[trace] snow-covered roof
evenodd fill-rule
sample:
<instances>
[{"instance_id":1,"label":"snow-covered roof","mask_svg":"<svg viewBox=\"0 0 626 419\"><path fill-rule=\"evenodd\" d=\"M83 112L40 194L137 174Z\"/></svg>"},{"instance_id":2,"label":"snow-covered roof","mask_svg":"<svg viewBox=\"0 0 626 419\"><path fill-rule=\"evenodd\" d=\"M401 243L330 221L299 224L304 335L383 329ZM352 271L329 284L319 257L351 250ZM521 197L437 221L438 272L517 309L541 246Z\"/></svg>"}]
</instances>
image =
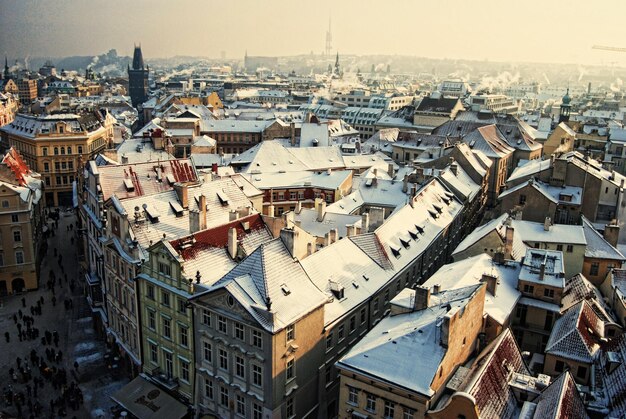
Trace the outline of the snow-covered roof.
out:
<instances>
[{"instance_id":1,"label":"snow-covered roof","mask_svg":"<svg viewBox=\"0 0 626 419\"><path fill-rule=\"evenodd\" d=\"M556 204L575 205L581 205L582 201L582 188L579 187L569 186L556 187L532 178L527 182L521 183L503 192L499 195L498 199L504 198L512 193L530 186L535 189L543 195L549 200Z\"/></svg>"},{"instance_id":2,"label":"snow-covered roof","mask_svg":"<svg viewBox=\"0 0 626 419\"><path fill-rule=\"evenodd\" d=\"M247 175L247 180L256 187L260 189L285 188L307 187L331 190L337 190L348 178L352 176L352 172L348 170L336 170L329 173L325 172L299 171L295 172L279 173L273 172L258 174L251 174Z\"/></svg>"},{"instance_id":3,"label":"snow-covered roof","mask_svg":"<svg viewBox=\"0 0 626 419\"><path fill-rule=\"evenodd\" d=\"M521 267L518 262L508 261L504 264L495 264L491 257L486 254L482 254L443 266L421 285L432 288L436 285L440 285L441 289L454 289L481 283L482 275L494 275L498 280L495 296L488 291L486 292L484 308L484 312L501 325L505 325L522 294L518 290L518 278Z\"/></svg>"},{"instance_id":4,"label":"snow-covered roof","mask_svg":"<svg viewBox=\"0 0 626 419\"><path fill-rule=\"evenodd\" d=\"M176 159L173 155L169 154L166 150L155 150L151 141L146 141L142 138L130 138L125 140L117 146L116 150L117 154L117 163L123 163L122 158L123 156L128 164L139 163L154 161L162 161Z\"/></svg>"},{"instance_id":5,"label":"snow-covered roof","mask_svg":"<svg viewBox=\"0 0 626 419\"><path fill-rule=\"evenodd\" d=\"M559 243L581 245L586 245L586 240L582 226L558 224L551 225L547 231L544 227L544 224L535 222L520 220L512 220L511 224L524 242L533 244L537 242L544 243Z\"/></svg>"},{"instance_id":6,"label":"snow-covered roof","mask_svg":"<svg viewBox=\"0 0 626 419\"><path fill-rule=\"evenodd\" d=\"M322 220L318 222L318 211L313 208L303 208L299 213L293 213L294 222L300 222L299 226L304 230L310 234L317 237L323 237L332 229L337 229L338 238L344 238L347 234L347 226L356 226L361 228L362 222L361 216L325 211Z\"/></svg>"},{"instance_id":7,"label":"snow-covered roof","mask_svg":"<svg viewBox=\"0 0 626 419\"><path fill-rule=\"evenodd\" d=\"M587 414L577 386L569 371L565 371L545 389L541 393L533 402L536 406L534 412L534 418L540 419L552 419L571 418L586 419L589 417Z\"/></svg>"},{"instance_id":8,"label":"snow-covered roof","mask_svg":"<svg viewBox=\"0 0 626 419\"><path fill-rule=\"evenodd\" d=\"M465 237L452 253L453 257L466 250L477 243L482 239L492 232L497 232L504 246L506 235L507 222L509 223L509 214L502 214L501 216L478 227ZM522 240L521 235L517 233L517 230L514 230L513 239L513 245L511 251L511 257L515 260L520 260L525 255L527 247Z\"/></svg>"},{"instance_id":9,"label":"snow-covered roof","mask_svg":"<svg viewBox=\"0 0 626 419\"><path fill-rule=\"evenodd\" d=\"M604 324L586 301L582 301L566 311L555 323L550 335L545 351L548 354L584 363L592 363L600 347L600 340L604 335Z\"/></svg>"},{"instance_id":10,"label":"snow-covered roof","mask_svg":"<svg viewBox=\"0 0 626 419\"><path fill-rule=\"evenodd\" d=\"M563 289L565 285L565 276L563 262L563 252L542 249L529 248L524 258L521 271L518 280L540 284Z\"/></svg>"},{"instance_id":11,"label":"snow-covered roof","mask_svg":"<svg viewBox=\"0 0 626 419\"><path fill-rule=\"evenodd\" d=\"M513 171L507 180L508 182L523 178L530 176L536 175L544 171L549 170L552 165L552 160L549 159L547 160L534 159L529 161L525 160L520 160L517 167Z\"/></svg>"},{"instance_id":12,"label":"snow-covered roof","mask_svg":"<svg viewBox=\"0 0 626 419\"><path fill-rule=\"evenodd\" d=\"M626 259L622 253L605 240L603 236L594 228L592 224L587 218L583 216L583 223L582 225L587 245L585 249L585 257L590 258L597 258L615 260L626 261Z\"/></svg>"},{"instance_id":13,"label":"snow-covered roof","mask_svg":"<svg viewBox=\"0 0 626 419\"><path fill-rule=\"evenodd\" d=\"M431 388L432 382L447 351L446 347L442 345L439 336L442 332L439 325L443 317L453 310L463 310L480 286L476 285L458 289L442 291L440 299L426 309L384 318L371 330L344 356L338 362L336 366L392 384L429 397L434 395L436 389Z\"/></svg>"}]
</instances>

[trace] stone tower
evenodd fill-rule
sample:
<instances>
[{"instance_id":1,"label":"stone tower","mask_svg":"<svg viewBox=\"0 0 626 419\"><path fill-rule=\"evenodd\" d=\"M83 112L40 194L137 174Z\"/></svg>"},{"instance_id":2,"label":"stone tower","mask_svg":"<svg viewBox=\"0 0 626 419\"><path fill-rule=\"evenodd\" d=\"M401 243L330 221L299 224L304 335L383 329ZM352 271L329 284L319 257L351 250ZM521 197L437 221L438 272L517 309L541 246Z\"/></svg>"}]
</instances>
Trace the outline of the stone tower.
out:
<instances>
[{"instance_id":1,"label":"stone tower","mask_svg":"<svg viewBox=\"0 0 626 419\"><path fill-rule=\"evenodd\" d=\"M132 105L136 108L147 100L148 90L149 67L144 66L143 56L142 55L141 46L135 46L132 63L132 67L128 66L129 89Z\"/></svg>"}]
</instances>

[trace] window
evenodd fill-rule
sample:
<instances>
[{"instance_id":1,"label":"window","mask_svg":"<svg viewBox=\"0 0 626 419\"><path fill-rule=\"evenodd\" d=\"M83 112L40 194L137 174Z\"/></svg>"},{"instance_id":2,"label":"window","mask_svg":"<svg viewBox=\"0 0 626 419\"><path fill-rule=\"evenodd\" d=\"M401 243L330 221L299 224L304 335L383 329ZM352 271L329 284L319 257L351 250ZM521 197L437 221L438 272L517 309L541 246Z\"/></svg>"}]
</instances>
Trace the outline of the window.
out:
<instances>
[{"instance_id":1,"label":"window","mask_svg":"<svg viewBox=\"0 0 626 419\"><path fill-rule=\"evenodd\" d=\"M148 325L151 330L156 330L156 312L152 310L148 309Z\"/></svg>"},{"instance_id":2,"label":"window","mask_svg":"<svg viewBox=\"0 0 626 419\"><path fill-rule=\"evenodd\" d=\"M17 251L16 250L15 255L16 264L24 264L24 253L21 251Z\"/></svg>"},{"instance_id":3,"label":"window","mask_svg":"<svg viewBox=\"0 0 626 419\"><path fill-rule=\"evenodd\" d=\"M204 360L210 363L212 362L212 344L208 342L204 341L203 344L203 352Z\"/></svg>"},{"instance_id":4,"label":"window","mask_svg":"<svg viewBox=\"0 0 626 419\"><path fill-rule=\"evenodd\" d=\"M262 412L263 414L262 406L254 402L252 406L253 414L252 418L255 419L262 419Z\"/></svg>"},{"instance_id":5,"label":"window","mask_svg":"<svg viewBox=\"0 0 626 419\"><path fill-rule=\"evenodd\" d=\"M19 222L19 218L18 214L13 214L12 213L11 218L12 223L17 223Z\"/></svg>"},{"instance_id":6,"label":"window","mask_svg":"<svg viewBox=\"0 0 626 419\"><path fill-rule=\"evenodd\" d=\"M358 406L358 389L348 386L348 392L349 390L348 399L348 403L356 406L357 404Z\"/></svg>"},{"instance_id":7,"label":"window","mask_svg":"<svg viewBox=\"0 0 626 419\"><path fill-rule=\"evenodd\" d=\"M48 156L48 149L47 147L43 147L42 150L42 155L44 156Z\"/></svg>"},{"instance_id":8,"label":"window","mask_svg":"<svg viewBox=\"0 0 626 419\"><path fill-rule=\"evenodd\" d=\"M50 167L48 162L44 162L44 170L45 172L49 172Z\"/></svg>"},{"instance_id":9,"label":"window","mask_svg":"<svg viewBox=\"0 0 626 419\"><path fill-rule=\"evenodd\" d=\"M288 327L287 325L286 334L287 342L291 341L295 339L295 325L289 325Z\"/></svg>"},{"instance_id":10,"label":"window","mask_svg":"<svg viewBox=\"0 0 626 419\"><path fill-rule=\"evenodd\" d=\"M178 305L178 309L179 313L185 314L186 312L186 301L183 300L179 298L177 299Z\"/></svg>"},{"instance_id":11,"label":"window","mask_svg":"<svg viewBox=\"0 0 626 419\"><path fill-rule=\"evenodd\" d=\"M245 378L245 362L244 358L238 355L236 356L235 357L235 363L236 367L235 371L235 375L241 378Z\"/></svg>"},{"instance_id":12,"label":"window","mask_svg":"<svg viewBox=\"0 0 626 419\"><path fill-rule=\"evenodd\" d=\"M361 324L364 324L366 321L366 310L367 309L363 308L360 313L360 320Z\"/></svg>"},{"instance_id":13,"label":"window","mask_svg":"<svg viewBox=\"0 0 626 419\"><path fill-rule=\"evenodd\" d=\"M189 381L190 375L189 366L189 362L185 361L186 360L179 359L179 361L181 372L181 380L182 380L188 383Z\"/></svg>"},{"instance_id":14,"label":"window","mask_svg":"<svg viewBox=\"0 0 626 419\"><path fill-rule=\"evenodd\" d=\"M599 272L599 262L592 262L590 268L590 276L597 276Z\"/></svg>"},{"instance_id":15,"label":"window","mask_svg":"<svg viewBox=\"0 0 626 419\"><path fill-rule=\"evenodd\" d=\"M211 314L209 310L203 309L202 316L202 323L210 327L211 325Z\"/></svg>"},{"instance_id":16,"label":"window","mask_svg":"<svg viewBox=\"0 0 626 419\"><path fill-rule=\"evenodd\" d=\"M229 405L229 389L223 386L220 386L220 404L223 406L228 407Z\"/></svg>"},{"instance_id":17,"label":"window","mask_svg":"<svg viewBox=\"0 0 626 419\"><path fill-rule=\"evenodd\" d=\"M554 290L552 289L545 288L544 291L544 297L550 298L554 298Z\"/></svg>"},{"instance_id":18,"label":"window","mask_svg":"<svg viewBox=\"0 0 626 419\"><path fill-rule=\"evenodd\" d=\"M22 241L21 236L21 231L17 230L13 232L14 241L16 242L20 242Z\"/></svg>"},{"instance_id":19,"label":"window","mask_svg":"<svg viewBox=\"0 0 626 419\"><path fill-rule=\"evenodd\" d=\"M533 294L534 292L534 286L532 285L524 284L523 288L523 292L526 293Z\"/></svg>"},{"instance_id":20,"label":"window","mask_svg":"<svg viewBox=\"0 0 626 419\"><path fill-rule=\"evenodd\" d=\"M166 374L169 378L173 376L173 357L172 353L167 351L163 350L165 361L165 370Z\"/></svg>"},{"instance_id":21,"label":"window","mask_svg":"<svg viewBox=\"0 0 626 419\"><path fill-rule=\"evenodd\" d=\"M228 370L228 355L225 349L220 348L219 351L219 365L221 369Z\"/></svg>"},{"instance_id":22,"label":"window","mask_svg":"<svg viewBox=\"0 0 626 419\"><path fill-rule=\"evenodd\" d=\"M526 201L526 195L522 194L520 194L519 197L519 205L524 205Z\"/></svg>"},{"instance_id":23,"label":"window","mask_svg":"<svg viewBox=\"0 0 626 419\"><path fill-rule=\"evenodd\" d=\"M150 343L150 359L152 363L157 364L158 362L158 348L156 344Z\"/></svg>"},{"instance_id":24,"label":"window","mask_svg":"<svg viewBox=\"0 0 626 419\"><path fill-rule=\"evenodd\" d=\"M256 364L252 364L252 372L253 384L256 386L262 387L262 368L261 366Z\"/></svg>"},{"instance_id":25,"label":"window","mask_svg":"<svg viewBox=\"0 0 626 419\"><path fill-rule=\"evenodd\" d=\"M61 155L65 155L65 147L61 147ZM60 127L60 132L63 133L63 127Z\"/></svg>"},{"instance_id":26,"label":"window","mask_svg":"<svg viewBox=\"0 0 626 419\"><path fill-rule=\"evenodd\" d=\"M171 339L171 320L167 318L163 318L162 320L163 326L163 336L168 339Z\"/></svg>"},{"instance_id":27,"label":"window","mask_svg":"<svg viewBox=\"0 0 626 419\"><path fill-rule=\"evenodd\" d=\"M4 266L4 258L2 253L0 253L0 266Z\"/></svg>"},{"instance_id":28,"label":"window","mask_svg":"<svg viewBox=\"0 0 626 419\"><path fill-rule=\"evenodd\" d=\"M244 339L244 325L238 322L235 322L234 328L235 330L235 338L236 338L243 341Z\"/></svg>"},{"instance_id":29,"label":"window","mask_svg":"<svg viewBox=\"0 0 626 419\"><path fill-rule=\"evenodd\" d=\"M158 265L158 269L159 273L169 276L171 276L171 268L169 264L161 262L159 262Z\"/></svg>"},{"instance_id":30,"label":"window","mask_svg":"<svg viewBox=\"0 0 626 419\"><path fill-rule=\"evenodd\" d=\"M72 150L71 146L68 146L67 149L67 154L72 154Z\"/></svg>"},{"instance_id":31,"label":"window","mask_svg":"<svg viewBox=\"0 0 626 419\"><path fill-rule=\"evenodd\" d=\"M77 148L78 154L82 154L83 152L83 147L79 145Z\"/></svg>"},{"instance_id":32,"label":"window","mask_svg":"<svg viewBox=\"0 0 626 419\"><path fill-rule=\"evenodd\" d=\"M288 361L287 360L286 369L286 379L287 381L291 380L296 377L295 376L295 361L296 360L292 359Z\"/></svg>"},{"instance_id":33,"label":"window","mask_svg":"<svg viewBox=\"0 0 626 419\"><path fill-rule=\"evenodd\" d=\"M326 349L328 352L331 348L332 350L333 342L333 334L332 332L328 334L326 338Z\"/></svg>"},{"instance_id":34,"label":"window","mask_svg":"<svg viewBox=\"0 0 626 419\"><path fill-rule=\"evenodd\" d=\"M151 284L147 284L146 289L147 287L147 297L152 300L155 300L155 287L152 285Z\"/></svg>"},{"instance_id":35,"label":"window","mask_svg":"<svg viewBox=\"0 0 626 419\"><path fill-rule=\"evenodd\" d=\"M395 409L395 403L391 402L392 401L385 400L384 404L384 408L383 417L386 418L391 419L394 417Z\"/></svg>"},{"instance_id":36,"label":"window","mask_svg":"<svg viewBox=\"0 0 626 419\"><path fill-rule=\"evenodd\" d=\"M237 393L236 398L236 412L238 415L245 416L245 400L243 396Z\"/></svg>"},{"instance_id":37,"label":"window","mask_svg":"<svg viewBox=\"0 0 626 419\"><path fill-rule=\"evenodd\" d=\"M374 314L378 313L379 307L379 302L377 297L373 302L373 312Z\"/></svg>"},{"instance_id":38,"label":"window","mask_svg":"<svg viewBox=\"0 0 626 419\"><path fill-rule=\"evenodd\" d=\"M161 302L164 306L169 307L170 305L170 297L169 293L162 290L161 291Z\"/></svg>"},{"instance_id":39,"label":"window","mask_svg":"<svg viewBox=\"0 0 626 419\"><path fill-rule=\"evenodd\" d=\"M262 335L260 331L252 330L252 334L253 346L258 347L256 348L261 348L263 347L262 342Z\"/></svg>"},{"instance_id":40,"label":"window","mask_svg":"<svg viewBox=\"0 0 626 419\"><path fill-rule=\"evenodd\" d=\"M352 316L350 319L350 333L354 332L356 327L356 320L355 316Z\"/></svg>"},{"instance_id":41,"label":"window","mask_svg":"<svg viewBox=\"0 0 626 419\"><path fill-rule=\"evenodd\" d=\"M559 251L563 251L563 246L562 244L558 244L556 250Z\"/></svg>"},{"instance_id":42,"label":"window","mask_svg":"<svg viewBox=\"0 0 626 419\"><path fill-rule=\"evenodd\" d=\"M213 389L213 382L209 379L205 378L204 383L204 385L205 397L212 400L214 396Z\"/></svg>"},{"instance_id":43,"label":"window","mask_svg":"<svg viewBox=\"0 0 626 419\"><path fill-rule=\"evenodd\" d=\"M371 394L367 394L366 401L366 407L365 409L370 412L375 413L376 407L376 400L375 396Z\"/></svg>"},{"instance_id":44,"label":"window","mask_svg":"<svg viewBox=\"0 0 626 419\"><path fill-rule=\"evenodd\" d=\"M555 371L559 373L563 372L564 370L564 362L559 360L557 360L555 364Z\"/></svg>"},{"instance_id":45,"label":"window","mask_svg":"<svg viewBox=\"0 0 626 419\"><path fill-rule=\"evenodd\" d=\"M343 324L339 326L338 331L338 342L341 342L344 338L344 326Z\"/></svg>"},{"instance_id":46,"label":"window","mask_svg":"<svg viewBox=\"0 0 626 419\"><path fill-rule=\"evenodd\" d=\"M188 328L184 326L179 326L179 338L180 342L179 342L181 346L186 347L188 346Z\"/></svg>"},{"instance_id":47,"label":"window","mask_svg":"<svg viewBox=\"0 0 626 419\"><path fill-rule=\"evenodd\" d=\"M286 414L287 418L290 418L295 416L295 401L293 397L291 397L287 399L286 404Z\"/></svg>"},{"instance_id":48,"label":"window","mask_svg":"<svg viewBox=\"0 0 626 419\"><path fill-rule=\"evenodd\" d=\"M587 374L587 367L583 366L578 366L576 376L581 379L585 379Z\"/></svg>"},{"instance_id":49,"label":"window","mask_svg":"<svg viewBox=\"0 0 626 419\"><path fill-rule=\"evenodd\" d=\"M328 366L325 370L325 382L327 386L332 382L332 366Z\"/></svg>"},{"instance_id":50,"label":"window","mask_svg":"<svg viewBox=\"0 0 626 419\"><path fill-rule=\"evenodd\" d=\"M223 333L227 333L227 321L225 317L220 315L218 315L218 330Z\"/></svg>"},{"instance_id":51,"label":"window","mask_svg":"<svg viewBox=\"0 0 626 419\"><path fill-rule=\"evenodd\" d=\"M403 415L403 419L414 419L415 411L415 410L408 408L404 408Z\"/></svg>"},{"instance_id":52,"label":"window","mask_svg":"<svg viewBox=\"0 0 626 419\"><path fill-rule=\"evenodd\" d=\"M58 147L54 147L54 151L53 149L54 155L58 155L59 153Z\"/></svg>"},{"instance_id":53,"label":"window","mask_svg":"<svg viewBox=\"0 0 626 419\"><path fill-rule=\"evenodd\" d=\"M566 251L569 253L572 253L573 251L573 245L567 245Z\"/></svg>"}]
</instances>

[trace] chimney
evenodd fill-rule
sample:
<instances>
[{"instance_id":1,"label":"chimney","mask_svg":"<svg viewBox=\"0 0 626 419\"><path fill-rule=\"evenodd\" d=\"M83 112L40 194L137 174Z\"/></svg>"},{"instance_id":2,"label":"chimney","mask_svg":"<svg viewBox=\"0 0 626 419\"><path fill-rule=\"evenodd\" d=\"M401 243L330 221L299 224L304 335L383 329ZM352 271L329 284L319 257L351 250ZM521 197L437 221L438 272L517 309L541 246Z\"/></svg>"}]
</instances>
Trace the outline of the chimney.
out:
<instances>
[{"instance_id":1,"label":"chimney","mask_svg":"<svg viewBox=\"0 0 626 419\"><path fill-rule=\"evenodd\" d=\"M544 280L545 274L546 265L545 261L543 261L540 266L540 270L539 277L540 280Z\"/></svg>"},{"instance_id":2,"label":"chimney","mask_svg":"<svg viewBox=\"0 0 626 419\"><path fill-rule=\"evenodd\" d=\"M551 219L550 217L546 217L544 223L544 231L549 231L550 229L551 223Z\"/></svg>"},{"instance_id":3,"label":"chimney","mask_svg":"<svg viewBox=\"0 0 626 419\"><path fill-rule=\"evenodd\" d=\"M317 221L321 223L324 219L324 217L326 209L326 203L324 200L320 200L319 205L318 204L317 200L316 198L317 217Z\"/></svg>"},{"instance_id":4,"label":"chimney","mask_svg":"<svg viewBox=\"0 0 626 419\"><path fill-rule=\"evenodd\" d=\"M188 188L187 184L179 183L178 182L174 184L174 189L176 193L181 206L185 209L188 209L189 205L188 204Z\"/></svg>"},{"instance_id":5,"label":"chimney","mask_svg":"<svg viewBox=\"0 0 626 419\"><path fill-rule=\"evenodd\" d=\"M617 220L613 219L610 224L605 225L603 236L605 240L613 246L617 248L619 234L620 230L620 226L618 225Z\"/></svg>"},{"instance_id":6,"label":"chimney","mask_svg":"<svg viewBox=\"0 0 626 419\"><path fill-rule=\"evenodd\" d=\"M338 232L336 228L332 228L329 233L330 237L330 244L337 242Z\"/></svg>"},{"instance_id":7,"label":"chimney","mask_svg":"<svg viewBox=\"0 0 626 419\"><path fill-rule=\"evenodd\" d=\"M230 210L229 213L229 221L234 221L238 219L238 214L236 210Z\"/></svg>"},{"instance_id":8,"label":"chimney","mask_svg":"<svg viewBox=\"0 0 626 419\"><path fill-rule=\"evenodd\" d=\"M270 217L274 217L274 206L273 204L269 204L267 208L267 215Z\"/></svg>"},{"instance_id":9,"label":"chimney","mask_svg":"<svg viewBox=\"0 0 626 419\"><path fill-rule=\"evenodd\" d=\"M369 226L370 230L374 230L383 224L385 212L384 208L378 207L370 207L369 212Z\"/></svg>"},{"instance_id":10,"label":"chimney","mask_svg":"<svg viewBox=\"0 0 626 419\"><path fill-rule=\"evenodd\" d=\"M356 229L355 225L346 225L346 237L350 237L356 235Z\"/></svg>"},{"instance_id":11,"label":"chimney","mask_svg":"<svg viewBox=\"0 0 626 419\"><path fill-rule=\"evenodd\" d=\"M191 234L193 234L201 230L200 225L200 212L197 210L190 210L189 213L189 229Z\"/></svg>"},{"instance_id":12,"label":"chimney","mask_svg":"<svg viewBox=\"0 0 626 419\"><path fill-rule=\"evenodd\" d=\"M218 165L217 163L213 163L211 168L211 172L217 174L218 170Z\"/></svg>"},{"instance_id":13,"label":"chimney","mask_svg":"<svg viewBox=\"0 0 626 419\"><path fill-rule=\"evenodd\" d=\"M458 164L455 162L454 162L450 164L450 170L453 174L454 176L458 176Z\"/></svg>"},{"instance_id":14,"label":"chimney","mask_svg":"<svg viewBox=\"0 0 626 419\"><path fill-rule=\"evenodd\" d=\"M306 240L305 232L297 227L290 228L283 228L280 232L280 237L281 239L293 258L300 260L304 259L308 255L309 249L308 243Z\"/></svg>"},{"instance_id":15,"label":"chimney","mask_svg":"<svg viewBox=\"0 0 626 419\"><path fill-rule=\"evenodd\" d=\"M297 201L296 204L295 208L295 212L299 215L302 209L302 205L301 201Z\"/></svg>"},{"instance_id":16,"label":"chimney","mask_svg":"<svg viewBox=\"0 0 626 419\"><path fill-rule=\"evenodd\" d=\"M121 157L121 163L124 164L128 164L128 158L124 153Z\"/></svg>"},{"instance_id":17,"label":"chimney","mask_svg":"<svg viewBox=\"0 0 626 419\"><path fill-rule=\"evenodd\" d=\"M229 254L232 259L235 259L237 255L238 246L237 237L237 232L236 228L232 227L231 227L228 232L228 249L227 249Z\"/></svg>"},{"instance_id":18,"label":"chimney","mask_svg":"<svg viewBox=\"0 0 626 419\"><path fill-rule=\"evenodd\" d=\"M504 250L504 259L507 260L511 260L512 258L513 236L514 238L514 229L512 226L508 225L506 227L505 237Z\"/></svg>"},{"instance_id":19,"label":"chimney","mask_svg":"<svg viewBox=\"0 0 626 419\"><path fill-rule=\"evenodd\" d=\"M328 246L332 243L331 240L331 234L330 232L326 232L324 236L324 246Z\"/></svg>"},{"instance_id":20,"label":"chimney","mask_svg":"<svg viewBox=\"0 0 626 419\"><path fill-rule=\"evenodd\" d=\"M296 133L295 124L296 123L292 122L290 124L290 134L291 146L295 146L296 144Z\"/></svg>"},{"instance_id":21,"label":"chimney","mask_svg":"<svg viewBox=\"0 0 626 419\"><path fill-rule=\"evenodd\" d=\"M369 232L369 213L363 213L361 217L361 234L364 234Z\"/></svg>"},{"instance_id":22,"label":"chimney","mask_svg":"<svg viewBox=\"0 0 626 419\"><path fill-rule=\"evenodd\" d=\"M426 309L429 305L430 301L430 287L419 286L415 289L414 310L422 310Z\"/></svg>"},{"instance_id":23,"label":"chimney","mask_svg":"<svg viewBox=\"0 0 626 419\"><path fill-rule=\"evenodd\" d=\"M388 169L387 171L388 175L392 178L394 177L394 167L393 163L389 163L388 165Z\"/></svg>"},{"instance_id":24,"label":"chimney","mask_svg":"<svg viewBox=\"0 0 626 419\"><path fill-rule=\"evenodd\" d=\"M207 227L207 210L206 197L203 193L199 197L199 216L200 216L199 220L199 224L200 230L205 230Z\"/></svg>"},{"instance_id":25,"label":"chimney","mask_svg":"<svg viewBox=\"0 0 626 419\"><path fill-rule=\"evenodd\" d=\"M439 294L441 289L441 285L439 284L434 284L433 287L433 294L435 295Z\"/></svg>"},{"instance_id":26,"label":"chimney","mask_svg":"<svg viewBox=\"0 0 626 419\"><path fill-rule=\"evenodd\" d=\"M405 193L408 191L408 175L405 175L403 179L403 181L402 192Z\"/></svg>"},{"instance_id":27,"label":"chimney","mask_svg":"<svg viewBox=\"0 0 626 419\"><path fill-rule=\"evenodd\" d=\"M482 282L487 284L487 290L491 295L496 296L496 292L497 288L498 280L496 275L484 273L482 276L481 281Z\"/></svg>"},{"instance_id":28,"label":"chimney","mask_svg":"<svg viewBox=\"0 0 626 419\"><path fill-rule=\"evenodd\" d=\"M205 172L203 178L205 183L207 183L211 181L212 179L212 173L210 172Z\"/></svg>"}]
</instances>

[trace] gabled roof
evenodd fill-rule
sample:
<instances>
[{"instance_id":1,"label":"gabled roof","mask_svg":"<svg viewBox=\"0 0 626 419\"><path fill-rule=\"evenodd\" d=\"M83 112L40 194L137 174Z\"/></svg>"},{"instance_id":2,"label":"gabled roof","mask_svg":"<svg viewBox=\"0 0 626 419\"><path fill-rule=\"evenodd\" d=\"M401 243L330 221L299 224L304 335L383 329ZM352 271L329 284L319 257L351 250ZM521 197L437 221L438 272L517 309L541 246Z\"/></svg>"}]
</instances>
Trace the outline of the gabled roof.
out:
<instances>
[{"instance_id":1,"label":"gabled roof","mask_svg":"<svg viewBox=\"0 0 626 419\"><path fill-rule=\"evenodd\" d=\"M329 298L316 287L303 269L299 262L292 257L280 238L262 244L253 252L223 277L208 291L209 293L218 289L226 289L259 323L266 330L271 333L276 333L326 303Z\"/></svg>"},{"instance_id":2,"label":"gabled roof","mask_svg":"<svg viewBox=\"0 0 626 419\"><path fill-rule=\"evenodd\" d=\"M604 334L604 324L586 301L582 301L566 311L561 318L556 321L545 349L545 353L556 356L584 363L592 363L599 348L600 339Z\"/></svg>"},{"instance_id":3,"label":"gabled roof","mask_svg":"<svg viewBox=\"0 0 626 419\"><path fill-rule=\"evenodd\" d=\"M441 299L425 309L383 318L373 329L344 356L337 363L337 367L357 372L393 385L399 386L427 397L434 396L436 389L431 388L432 382L448 349L440 343L440 321L451 310L463 310L481 286L479 284L455 290L442 291Z\"/></svg>"},{"instance_id":4,"label":"gabled roof","mask_svg":"<svg viewBox=\"0 0 626 419\"><path fill-rule=\"evenodd\" d=\"M534 401L536 405L534 414L534 418L541 419L562 419L579 418L581 419L588 418L585 407L575 383L569 371L565 371L545 389L541 393Z\"/></svg>"},{"instance_id":5,"label":"gabled roof","mask_svg":"<svg viewBox=\"0 0 626 419\"><path fill-rule=\"evenodd\" d=\"M529 161L520 161L507 180L508 182L529 176L532 176L548 170L552 167L552 160L549 159L547 160L534 159Z\"/></svg>"},{"instance_id":6,"label":"gabled roof","mask_svg":"<svg viewBox=\"0 0 626 419\"><path fill-rule=\"evenodd\" d=\"M605 240L603 236L595 229L590 221L586 217L582 216L583 224L583 229L587 245L585 249L585 257L590 258L597 258L622 261L626 261L626 259L622 253Z\"/></svg>"},{"instance_id":7,"label":"gabled roof","mask_svg":"<svg viewBox=\"0 0 626 419\"><path fill-rule=\"evenodd\" d=\"M471 380L464 391L474 397L480 417L487 418L512 418L517 410L517 400L509 384L509 378L513 372L528 375L529 372L522 358L520 350L510 329L506 328L489 346L484 349L471 366Z\"/></svg>"},{"instance_id":8,"label":"gabled roof","mask_svg":"<svg viewBox=\"0 0 626 419\"><path fill-rule=\"evenodd\" d=\"M561 297L561 311L564 312L583 300L588 302L594 311L603 322L608 323L615 323L609 309L604 302L601 292L589 281L580 273L566 281Z\"/></svg>"},{"instance_id":9,"label":"gabled roof","mask_svg":"<svg viewBox=\"0 0 626 419\"><path fill-rule=\"evenodd\" d=\"M473 149L479 150L486 154L489 158L502 158L507 156L514 152L514 148L510 146L504 137L495 125L489 125L485 126L481 126L464 137L463 136L463 141Z\"/></svg>"},{"instance_id":10,"label":"gabled roof","mask_svg":"<svg viewBox=\"0 0 626 419\"><path fill-rule=\"evenodd\" d=\"M509 214L502 214L501 216L480 226L466 236L452 253L452 256L456 255L466 250L480 241L490 233L496 231L503 243L506 237L506 229L509 218ZM515 260L520 260L525 255L527 247L522 240L521 236L516 229L513 236L512 256L510 256Z\"/></svg>"},{"instance_id":11,"label":"gabled roof","mask_svg":"<svg viewBox=\"0 0 626 419\"><path fill-rule=\"evenodd\" d=\"M626 416L626 334L622 334L604 345L602 349L603 354L599 358L595 369L601 374L602 380L601 384L604 395L604 404L608 411L604 412L606 417L619 418ZM613 357L617 364L611 372L607 368L609 361L609 353L613 352Z\"/></svg>"},{"instance_id":12,"label":"gabled roof","mask_svg":"<svg viewBox=\"0 0 626 419\"><path fill-rule=\"evenodd\" d=\"M451 113L457 104L461 104L458 98L447 98L442 96L438 98L426 97L421 100L415 111L417 113Z\"/></svg>"}]
</instances>

